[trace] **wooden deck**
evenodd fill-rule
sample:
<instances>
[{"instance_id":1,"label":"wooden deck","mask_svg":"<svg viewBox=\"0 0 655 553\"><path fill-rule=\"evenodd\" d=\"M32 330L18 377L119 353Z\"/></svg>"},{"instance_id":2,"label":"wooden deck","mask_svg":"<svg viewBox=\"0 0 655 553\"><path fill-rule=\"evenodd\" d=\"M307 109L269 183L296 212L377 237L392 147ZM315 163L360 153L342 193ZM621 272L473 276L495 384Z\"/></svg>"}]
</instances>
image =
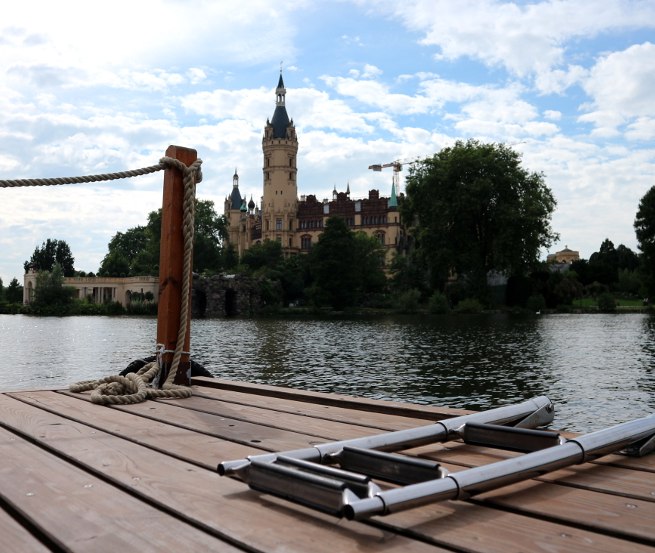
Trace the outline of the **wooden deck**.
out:
<instances>
[{"instance_id":1,"label":"wooden deck","mask_svg":"<svg viewBox=\"0 0 655 553\"><path fill-rule=\"evenodd\" d=\"M4 552L59 551L108 551L121 553L158 551L367 552L546 552L569 551L630 552L652 551L655 544L655 454L638 459L616 455L501 489L467 501L447 501L359 523L335 518L250 490L245 484L216 474L216 463L264 451L283 451L319 443L408 428L463 412L357 399L208 379L194 379L195 395L190 399L148 402L124 407L102 407L88 402L88 395L51 390L0 393L0 549ZM421 447L412 453L443 462L451 471L490 462L514 454L451 442Z\"/></svg>"}]
</instances>

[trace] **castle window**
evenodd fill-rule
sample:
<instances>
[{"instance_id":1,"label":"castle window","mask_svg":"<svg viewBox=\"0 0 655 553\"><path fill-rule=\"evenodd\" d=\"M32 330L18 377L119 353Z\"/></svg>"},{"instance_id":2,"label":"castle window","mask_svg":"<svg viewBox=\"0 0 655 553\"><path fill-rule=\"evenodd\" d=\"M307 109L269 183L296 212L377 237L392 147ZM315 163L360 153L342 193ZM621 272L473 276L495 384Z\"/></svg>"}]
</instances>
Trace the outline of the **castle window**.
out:
<instances>
[{"instance_id":1,"label":"castle window","mask_svg":"<svg viewBox=\"0 0 655 553\"><path fill-rule=\"evenodd\" d=\"M301 237L301 249L306 251L311 249L312 242L312 238L308 235L305 235Z\"/></svg>"},{"instance_id":2,"label":"castle window","mask_svg":"<svg viewBox=\"0 0 655 553\"><path fill-rule=\"evenodd\" d=\"M282 229L282 220L281 218L277 218L276 221L276 231L281 231Z\"/></svg>"},{"instance_id":3,"label":"castle window","mask_svg":"<svg viewBox=\"0 0 655 553\"><path fill-rule=\"evenodd\" d=\"M375 234L375 238L379 241L381 245L384 245L385 243L385 233L383 232L379 232Z\"/></svg>"}]
</instances>

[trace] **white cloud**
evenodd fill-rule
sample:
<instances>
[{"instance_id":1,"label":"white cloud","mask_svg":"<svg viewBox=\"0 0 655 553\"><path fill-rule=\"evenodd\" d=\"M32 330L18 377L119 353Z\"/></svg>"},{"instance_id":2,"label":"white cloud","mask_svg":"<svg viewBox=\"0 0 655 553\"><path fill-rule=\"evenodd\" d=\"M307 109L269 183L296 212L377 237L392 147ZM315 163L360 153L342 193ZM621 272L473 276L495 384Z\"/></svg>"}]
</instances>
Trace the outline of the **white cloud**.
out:
<instances>
[{"instance_id":1,"label":"white cloud","mask_svg":"<svg viewBox=\"0 0 655 553\"><path fill-rule=\"evenodd\" d=\"M522 4L497 0L462 0L455 5L448 0L412 0L399 4L391 0L380 0L374 5L383 6L389 17L401 22L409 29L422 34L421 44L439 47L438 58L452 60L467 57L493 67L503 67L512 74L521 77L537 75L536 85L545 92L559 91L579 80L581 68L566 64L567 49L574 40L594 38L604 33L629 28L655 27L655 4L648 2L617 0L606 0L600 4L594 0L548 0Z\"/></svg>"},{"instance_id":2,"label":"white cloud","mask_svg":"<svg viewBox=\"0 0 655 553\"><path fill-rule=\"evenodd\" d=\"M617 128L634 118L644 117L651 118L655 115L655 104L652 99L655 88L655 45L650 42L632 46L623 51L609 54L600 59L591 71L589 77L584 84L584 89L592 99L588 112L580 117L581 121L594 123L597 134L611 136L619 132ZM635 133L633 127L631 137L637 139L641 133Z\"/></svg>"}]
</instances>

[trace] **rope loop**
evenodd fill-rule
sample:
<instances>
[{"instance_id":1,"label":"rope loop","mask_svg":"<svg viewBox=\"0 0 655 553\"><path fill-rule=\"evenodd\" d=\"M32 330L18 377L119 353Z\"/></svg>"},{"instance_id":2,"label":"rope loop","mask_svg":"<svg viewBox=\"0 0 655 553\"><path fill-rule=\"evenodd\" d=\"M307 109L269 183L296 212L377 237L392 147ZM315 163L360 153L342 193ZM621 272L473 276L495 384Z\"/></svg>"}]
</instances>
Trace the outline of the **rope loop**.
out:
<instances>
[{"instance_id":1,"label":"rope loop","mask_svg":"<svg viewBox=\"0 0 655 553\"><path fill-rule=\"evenodd\" d=\"M151 386L160 371L159 364L155 361L147 364L135 373L130 373L124 376L118 375L112 375L96 380L89 380L70 385L69 390L76 393L92 390L90 398L93 403L104 405L127 405L142 402L148 399L167 398L181 399L189 397L193 394L191 388L167 383L161 390Z\"/></svg>"}]
</instances>

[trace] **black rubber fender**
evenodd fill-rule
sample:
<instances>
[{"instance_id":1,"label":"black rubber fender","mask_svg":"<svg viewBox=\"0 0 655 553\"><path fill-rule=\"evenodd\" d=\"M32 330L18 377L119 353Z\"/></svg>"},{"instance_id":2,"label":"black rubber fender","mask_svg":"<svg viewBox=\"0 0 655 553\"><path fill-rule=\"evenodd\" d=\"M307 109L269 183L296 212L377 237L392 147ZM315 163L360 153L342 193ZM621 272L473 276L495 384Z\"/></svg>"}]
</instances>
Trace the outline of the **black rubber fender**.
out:
<instances>
[{"instance_id":1,"label":"black rubber fender","mask_svg":"<svg viewBox=\"0 0 655 553\"><path fill-rule=\"evenodd\" d=\"M138 372L142 367L151 362L156 361L156 356L155 355L132 361L125 369L120 372L120 376L125 376L130 373ZM191 359L191 377L200 376L214 378L214 375L212 374L202 365Z\"/></svg>"}]
</instances>

